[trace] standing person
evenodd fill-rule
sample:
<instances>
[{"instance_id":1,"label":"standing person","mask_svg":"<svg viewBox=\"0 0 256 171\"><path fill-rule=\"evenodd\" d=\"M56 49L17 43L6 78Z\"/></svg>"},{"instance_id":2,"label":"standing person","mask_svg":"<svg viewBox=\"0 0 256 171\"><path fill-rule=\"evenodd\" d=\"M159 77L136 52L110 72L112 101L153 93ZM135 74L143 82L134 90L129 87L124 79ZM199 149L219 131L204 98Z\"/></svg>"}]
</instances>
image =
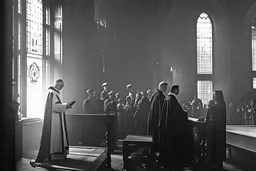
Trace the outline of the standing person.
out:
<instances>
[{"instance_id":1,"label":"standing person","mask_svg":"<svg viewBox=\"0 0 256 171\"><path fill-rule=\"evenodd\" d=\"M192 117L196 118L200 117L200 110L202 109L203 105L202 100L196 97L198 96L195 95L193 100L191 104L192 106Z\"/></svg>"},{"instance_id":2,"label":"standing person","mask_svg":"<svg viewBox=\"0 0 256 171\"><path fill-rule=\"evenodd\" d=\"M95 101L96 103L96 101L93 96L93 91L90 89L87 90L88 98L86 98L83 102L83 113L86 114L93 114L97 113L96 105Z\"/></svg>"},{"instance_id":3,"label":"standing person","mask_svg":"<svg viewBox=\"0 0 256 171\"><path fill-rule=\"evenodd\" d=\"M252 118L252 125L256 125L256 99L254 99L251 101L252 111L253 109Z\"/></svg>"},{"instance_id":4,"label":"standing person","mask_svg":"<svg viewBox=\"0 0 256 171\"><path fill-rule=\"evenodd\" d=\"M103 90L100 94L100 99L104 102L107 98L108 100L109 86L107 82L106 82L102 84Z\"/></svg>"},{"instance_id":5,"label":"standing person","mask_svg":"<svg viewBox=\"0 0 256 171\"><path fill-rule=\"evenodd\" d=\"M132 105L134 105L135 101L135 95L133 91L133 88L131 84L129 84L126 86L127 92L128 90L128 95L126 96L130 96L132 101Z\"/></svg>"},{"instance_id":6,"label":"standing person","mask_svg":"<svg viewBox=\"0 0 256 171\"><path fill-rule=\"evenodd\" d=\"M140 135L146 135L147 131L147 121L149 109L150 104L149 100L147 96L147 92L145 91L143 91L142 93L141 91L142 97L139 101L135 112L134 115L135 121L135 125L136 133Z\"/></svg>"},{"instance_id":7,"label":"standing person","mask_svg":"<svg viewBox=\"0 0 256 171\"><path fill-rule=\"evenodd\" d=\"M126 99L126 103L123 109L123 124L124 124L123 128L124 128L123 135L124 139L127 135L131 134L134 134L134 130L133 119L134 109L132 105L132 100L130 96L127 96Z\"/></svg>"},{"instance_id":8,"label":"standing person","mask_svg":"<svg viewBox=\"0 0 256 171\"><path fill-rule=\"evenodd\" d=\"M159 135L158 125L159 121L159 117L161 113L162 109L163 101L164 103L165 95L162 93L166 92L168 84L167 82L160 82L158 88L153 95L150 101L150 105L148 118L147 129L147 134L152 136L154 144L154 147L155 151L158 151Z\"/></svg>"},{"instance_id":9,"label":"standing person","mask_svg":"<svg viewBox=\"0 0 256 171\"><path fill-rule=\"evenodd\" d=\"M55 84L55 86L50 86L48 89L48 93L45 106L43 126L42 131L41 142L38 154L35 160L33 160L30 162L32 166L36 166L36 165L41 163L42 162L53 160L58 160L66 158L69 153L69 147L67 133L67 129L65 117L65 112L72 107L71 103L65 104L67 103L62 103L60 96L60 91L64 86L64 82L62 79L58 79Z\"/></svg>"},{"instance_id":10,"label":"standing person","mask_svg":"<svg viewBox=\"0 0 256 171\"><path fill-rule=\"evenodd\" d=\"M206 121L206 134L207 132L206 138L207 136L208 161L209 163L213 163L213 165L219 169L223 169L223 163L226 159L226 105L224 100L223 93L221 90L215 90L213 94L213 102L209 107L207 114Z\"/></svg>"},{"instance_id":11,"label":"standing person","mask_svg":"<svg viewBox=\"0 0 256 171\"><path fill-rule=\"evenodd\" d=\"M177 170L182 170L187 163L188 165L189 160L192 155L191 150L191 142L189 141L188 122L188 116L186 112L182 108L180 104L177 99L177 95L179 94L179 86L174 84L171 88L171 93L169 93L167 98L164 102L161 116L159 125L160 129L160 155L159 162L170 169L174 168Z\"/></svg>"},{"instance_id":12,"label":"standing person","mask_svg":"<svg viewBox=\"0 0 256 171\"><path fill-rule=\"evenodd\" d=\"M104 103L98 96L97 92L95 92L94 91L93 96L95 103L96 109L96 113L100 113L100 114L104 113Z\"/></svg>"},{"instance_id":13,"label":"standing person","mask_svg":"<svg viewBox=\"0 0 256 171\"><path fill-rule=\"evenodd\" d=\"M145 92L147 93L147 98L150 100L152 98L152 94L151 89L149 89Z\"/></svg>"}]
</instances>

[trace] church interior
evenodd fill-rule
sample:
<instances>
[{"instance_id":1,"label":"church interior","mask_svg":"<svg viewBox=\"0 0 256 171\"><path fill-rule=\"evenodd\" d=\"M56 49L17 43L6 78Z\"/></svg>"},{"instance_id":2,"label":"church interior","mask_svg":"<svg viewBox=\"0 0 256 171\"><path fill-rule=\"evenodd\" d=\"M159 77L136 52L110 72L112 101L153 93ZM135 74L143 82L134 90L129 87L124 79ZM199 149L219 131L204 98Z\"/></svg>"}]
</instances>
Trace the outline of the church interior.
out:
<instances>
[{"instance_id":1,"label":"church interior","mask_svg":"<svg viewBox=\"0 0 256 171\"><path fill-rule=\"evenodd\" d=\"M256 0L52 0L3 0L1 13L3 23L2 28L1 70L3 74L1 129L2 138L0 170L35 171L62 170L79 171L170 171L174 170L201 171L219 170L234 171L256 171L256 4ZM51 143L56 136L61 138L60 147L68 152L64 159L54 160L52 156L37 164L33 164L32 160L38 161L42 153L53 148ZM179 119L175 119L177 112L170 105L174 104L171 98L175 98L186 117L184 123ZM184 142L171 146L175 140L167 127L177 131L179 139L184 134ZM58 114L60 134L53 132L57 124L53 119ZM164 98L155 111L158 93L162 94ZM53 111L56 105L65 107L60 113ZM216 100L219 90L224 98L221 102ZM183 167L167 164L177 160ZM222 110L213 107L222 103ZM219 116L223 112L223 118L214 117L214 113ZM55 93L59 101L55 103L54 99ZM218 162L218 158L222 158L220 168ZM219 143L221 137L224 137L223 144ZM64 140L68 142L66 150ZM223 148L223 154L217 152ZM51 145L42 146L46 142ZM167 85L165 91L162 85ZM220 128L224 122L224 129ZM215 159L210 158L215 154Z\"/></svg>"}]
</instances>

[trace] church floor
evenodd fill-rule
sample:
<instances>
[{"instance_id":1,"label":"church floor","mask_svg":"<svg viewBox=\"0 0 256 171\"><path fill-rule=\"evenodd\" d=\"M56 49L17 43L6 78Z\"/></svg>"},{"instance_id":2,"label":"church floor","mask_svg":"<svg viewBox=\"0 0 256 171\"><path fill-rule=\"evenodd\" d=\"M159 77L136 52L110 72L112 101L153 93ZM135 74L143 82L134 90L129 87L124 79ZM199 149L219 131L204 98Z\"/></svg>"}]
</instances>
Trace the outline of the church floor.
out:
<instances>
[{"instance_id":1,"label":"church floor","mask_svg":"<svg viewBox=\"0 0 256 171\"><path fill-rule=\"evenodd\" d=\"M252 154L242 151L238 149L232 149L232 157L231 159L227 159L227 162L224 162L224 170L227 171L256 171L256 164L254 158L256 154ZM158 164L150 161L144 160L141 163L140 160L135 161L131 162L133 170L136 171L168 171L167 169L161 168L160 168ZM42 168L35 168L31 167L29 161L34 158L37 153L32 151L25 154L27 154L26 158L22 158L16 165L17 171L47 171L46 169ZM123 165L122 146L119 146L119 149L114 152L116 153L111 155L111 161L112 169L105 168L102 170L111 171L122 171ZM183 170L186 171L192 171L191 169L187 168Z\"/></svg>"}]
</instances>

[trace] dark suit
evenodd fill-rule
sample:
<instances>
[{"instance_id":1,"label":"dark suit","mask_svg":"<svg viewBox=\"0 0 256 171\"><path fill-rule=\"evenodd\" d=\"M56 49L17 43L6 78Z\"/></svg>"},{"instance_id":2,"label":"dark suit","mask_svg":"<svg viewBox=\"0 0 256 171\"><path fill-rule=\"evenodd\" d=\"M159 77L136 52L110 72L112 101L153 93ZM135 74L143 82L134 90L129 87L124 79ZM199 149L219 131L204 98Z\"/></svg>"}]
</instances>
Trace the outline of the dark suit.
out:
<instances>
[{"instance_id":1,"label":"dark suit","mask_svg":"<svg viewBox=\"0 0 256 171\"><path fill-rule=\"evenodd\" d=\"M150 103L148 98L144 96L145 97L142 97L138 103L134 116L135 116L135 127L137 134L142 135L146 135L147 131L147 121L149 110Z\"/></svg>"},{"instance_id":2,"label":"dark suit","mask_svg":"<svg viewBox=\"0 0 256 171\"><path fill-rule=\"evenodd\" d=\"M84 100L83 103L83 110L84 114L92 114L97 113L95 102L95 100L91 98L88 98Z\"/></svg>"}]
</instances>

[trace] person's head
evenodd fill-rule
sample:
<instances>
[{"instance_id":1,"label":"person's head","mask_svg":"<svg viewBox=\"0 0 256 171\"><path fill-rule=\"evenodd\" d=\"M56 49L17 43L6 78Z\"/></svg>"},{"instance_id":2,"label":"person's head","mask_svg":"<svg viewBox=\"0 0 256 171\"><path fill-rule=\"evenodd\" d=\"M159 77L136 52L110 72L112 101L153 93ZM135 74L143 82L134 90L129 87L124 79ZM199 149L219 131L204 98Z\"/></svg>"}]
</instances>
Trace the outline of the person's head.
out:
<instances>
[{"instance_id":1,"label":"person's head","mask_svg":"<svg viewBox=\"0 0 256 171\"><path fill-rule=\"evenodd\" d=\"M148 92L147 90L143 90L145 91L141 91L142 96L147 97L148 95L147 91Z\"/></svg>"},{"instance_id":2,"label":"person's head","mask_svg":"<svg viewBox=\"0 0 256 171\"><path fill-rule=\"evenodd\" d=\"M106 82L102 84L102 86L104 90L104 91L108 91L108 89L109 87L107 82Z\"/></svg>"},{"instance_id":3,"label":"person's head","mask_svg":"<svg viewBox=\"0 0 256 171\"><path fill-rule=\"evenodd\" d=\"M132 98L129 96L127 96L126 99L126 103L131 104Z\"/></svg>"},{"instance_id":4,"label":"person's head","mask_svg":"<svg viewBox=\"0 0 256 171\"><path fill-rule=\"evenodd\" d=\"M180 94L179 93L179 85L173 85L171 88L171 93L172 93L176 95Z\"/></svg>"},{"instance_id":5,"label":"person's head","mask_svg":"<svg viewBox=\"0 0 256 171\"><path fill-rule=\"evenodd\" d=\"M152 89L148 89L146 92L149 97L152 93L151 90Z\"/></svg>"},{"instance_id":6,"label":"person's head","mask_svg":"<svg viewBox=\"0 0 256 171\"><path fill-rule=\"evenodd\" d=\"M115 96L115 97L117 100L120 99L120 93L116 93Z\"/></svg>"},{"instance_id":7,"label":"person's head","mask_svg":"<svg viewBox=\"0 0 256 171\"><path fill-rule=\"evenodd\" d=\"M56 80L55 84L55 88L58 88L56 89L61 90L64 86L64 81L61 79L57 79L59 80Z\"/></svg>"},{"instance_id":8,"label":"person's head","mask_svg":"<svg viewBox=\"0 0 256 171\"><path fill-rule=\"evenodd\" d=\"M217 102L224 102L224 98L223 93L221 90L215 90L213 94L213 100Z\"/></svg>"},{"instance_id":9,"label":"person's head","mask_svg":"<svg viewBox=\"0 0 256 171\"><path fill-rule=\"evenodd\" d=\"M252 99L254 100L251 100L251 105L253 109L256 109L256 99Z\"/></svg>"},{"instance_id":10,"label":"person's head","mask_svg":"<svg viewBox=\"0 0 256 171\"><path fill-rule=\"evenodd\" d=\"M96 91L93 92L93 97L97 98L98 96Z\"/></svg>"},{"instance_id":11,"label":"person's head","mask_svg":"<svg viewBox=\"0 0 256 171\"><path fill-rule=\"evenodd\" d=\"M115 96L113 91L110 91L108 94L110 100L113 100Z\"/></svg>"},{"instance_id":12,"label":"person's head","mask_svg":"<svg viewBox=\"0 0 256 171\"><path fill-rule=\"evenodd\" d=\"M161 82L160 82L158 87L160 91L165 92L167 91L168 83L163 81Z\"/></svg>"},{"instance_id":13,"label":"person's head","mask_svg":"<svg viewBox=\"0 0 256 171\"><path fill-rule=\"evenodd\" d=\"M197 99L197 95L194 95L194 99Z\"/></svg>"},{"instance_id":14,"label":"person's head","mask_svg":"<svg viewBox=\"0 0 256 171\"><path fill-rule=\"evenodd\" d=\"M129 83L126 87L128 92L132 92L133 90L131 83L130 85Z\"/></svg>"},{"instance_id":15,"label":"person's head","mask_svg":"<svg viewBox=\"0 0 256 171\"><path fill-rule=\"evenodd\" d=\"M122 103L122 98L120 98L118 99L117 100L118 103Z\"/></svg>"},{"instance_id":16,"label":"person's head","mask_svg":"<svg viewBox=\"0 0 256 171\"><path fill-rule=\"evenodd\" d=\"M233 108L233 103L231 101L229 104L229 108Z\"/></svg>"},{"instance_id":17,"label":"person's head","mask_svg":"<svg viewBox=\"0 0 256 171\"><path fill-rule=\"evenodd\" d=\"M86 91L89 97L92 97L93 95L93 90L89 89Z\"/></svg>"},{"instance_id":18,"label":"person's head","mask_svg":"<svg viewBox=\"0 0 256 171\"><path fill-rule=\"evenodd\" d=\"M138 100L142 98L142 94L139 92L137 92L136 95L136 99L138 99Z\"/></svg>"}]
</instances>

